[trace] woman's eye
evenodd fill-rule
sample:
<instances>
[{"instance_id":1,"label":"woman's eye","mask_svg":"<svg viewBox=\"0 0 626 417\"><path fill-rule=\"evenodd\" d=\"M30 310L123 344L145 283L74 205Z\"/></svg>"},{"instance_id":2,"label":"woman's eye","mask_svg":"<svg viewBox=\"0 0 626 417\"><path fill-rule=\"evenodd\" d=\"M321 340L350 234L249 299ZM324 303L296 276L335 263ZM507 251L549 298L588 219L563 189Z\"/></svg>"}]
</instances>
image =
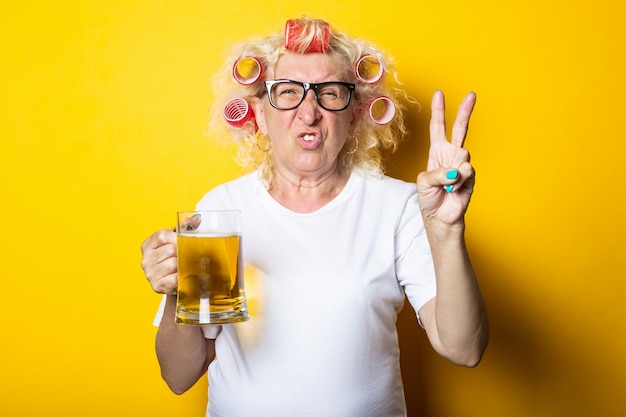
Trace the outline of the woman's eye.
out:
<instances>
[{"instance_id":1,"label":"woman's eye","mask_svg":"<svg viewBox=\"0 0 626 417\"><path fill-rule=\"evenodd\" d=\"M296 94L295 90L291 89L286 89L281 92L281 95L291 95Z\"/></svg>"},{"instance_id":2,"label":"woman's eye","mask_svg":"<svg viewBox=\"0 0 626 417\"><path fill-rule=\"evenodd\" d=\"M336 99L339 95L337 91L333 89L324 89L319 92L318 95L327 99Z\"/></svg>"}]
</instances>

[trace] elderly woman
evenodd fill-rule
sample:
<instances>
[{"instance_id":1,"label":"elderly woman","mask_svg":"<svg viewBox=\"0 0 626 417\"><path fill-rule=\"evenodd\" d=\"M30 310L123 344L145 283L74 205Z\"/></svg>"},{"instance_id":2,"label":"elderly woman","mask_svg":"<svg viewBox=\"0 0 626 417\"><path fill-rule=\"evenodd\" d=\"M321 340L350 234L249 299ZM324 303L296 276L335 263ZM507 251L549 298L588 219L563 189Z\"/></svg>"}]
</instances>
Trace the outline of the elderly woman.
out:
<instances>
[{"instance_id":1,"label":"elderly woman","mask_svg":"<svg viewBox=\"0 0 626 417\"><path fill-rule=\"evenodd\" d=\"M243 262L259 271L254 290L261 303L248 322L228 325L182 326L174 323L177 284L176 235L170 230L158 230L142 244L142 267L154 291L165 294L155 347L164 379L175 393L184 393L208 370L209 384L208 417L279 417L308 416L323 417L406 416L400 369L396 319L406 295L436 352L458 365L473 367L479 363L488 342L488 324L482 298L464 243L464 218L474 186L474 171L463 145L476 95L468 94L461 104L448 142L444 120L444 97L437 90L432 99L431 145L427 170L418 176L417 185L383 175L380 150L394 150L403 133L403 93L391 86L394 76L388 59L372 45L337 32L323 21L305 18L288 21L285 32L236 46L218 82L212 133L221 123L239 146L239 158L251 171L210 191L198 202L197 209L235 209L243 212ZM239 114L221 112L239 99Z\"/></svg>"}]
</instances>

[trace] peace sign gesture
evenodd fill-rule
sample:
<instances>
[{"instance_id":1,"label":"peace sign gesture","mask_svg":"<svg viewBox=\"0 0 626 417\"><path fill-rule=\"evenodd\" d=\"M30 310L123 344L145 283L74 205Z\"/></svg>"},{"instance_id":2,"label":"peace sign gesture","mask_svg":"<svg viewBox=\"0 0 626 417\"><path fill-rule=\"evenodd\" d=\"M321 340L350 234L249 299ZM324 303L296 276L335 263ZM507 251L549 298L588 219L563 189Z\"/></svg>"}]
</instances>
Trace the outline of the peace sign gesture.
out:
<instances>
[{"instance_id":1,"label":"peace sign gesture","mask_svg":"<svg viewBox=\"0 0 626 417\"><path fill-rule=\"evenodd\" d=\"M430 148L426 171L419 174L417 180L418 197L423 217L426 223L438 222L445 225L451 225L462 224L473 191L475 180L475 173L470 161L469 153L463 146L467 133L470 117L476 101L476 95L472 93L467 94L460 105L451 133L451 140L448 141L446 134L444 94L438 89L433 95L432 104L432 113L430 125Z\"/></svg>"}]
</instances>

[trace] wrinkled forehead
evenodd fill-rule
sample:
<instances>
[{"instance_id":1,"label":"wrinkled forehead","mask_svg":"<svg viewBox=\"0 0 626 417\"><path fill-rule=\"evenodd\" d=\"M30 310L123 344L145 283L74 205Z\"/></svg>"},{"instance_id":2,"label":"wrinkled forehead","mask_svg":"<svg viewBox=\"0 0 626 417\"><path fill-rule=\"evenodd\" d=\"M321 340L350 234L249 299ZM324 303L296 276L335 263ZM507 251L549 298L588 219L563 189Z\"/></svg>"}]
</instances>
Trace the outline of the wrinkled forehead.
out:
<instances>
[{"instance_id":1,"label":"wrinkled forehead","mask_svg":"<svg viewBox=\"0 0 626 417\"><path fill-rule=\"evenodd\" d=\"M269 76L275 79L280 79L285 78L305 82L318 82L331 80L342 81L351 81L346 78L351 71L351 67L344 62L337 54L327 52L325 53L307 53L303 54L286 51L280 55L275 65L270 70Z\"/></svg>"}]
</instances>

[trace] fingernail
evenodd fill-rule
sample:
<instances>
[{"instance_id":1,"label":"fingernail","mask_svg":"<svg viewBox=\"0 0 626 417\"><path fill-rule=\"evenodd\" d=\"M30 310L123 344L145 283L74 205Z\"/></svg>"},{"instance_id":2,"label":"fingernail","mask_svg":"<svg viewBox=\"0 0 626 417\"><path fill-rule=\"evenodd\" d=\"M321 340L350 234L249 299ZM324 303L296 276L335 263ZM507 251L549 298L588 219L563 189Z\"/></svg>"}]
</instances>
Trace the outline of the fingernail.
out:
<instances>
[{"instance_id":1,"label":"fingernail","mask_svg":"<svg viewBox=\"0 0 626 417\"><path fill-rule=\"evenodd\" d=\"M446 173L446 178L452 180L452 179L456 179L458 176L458 171L456 170L451 170Z\"/></svg>"},{"instance_id":2,"label":"fingernail","mask_svg":"<svg viewBox=\"0 0 626 417\"><path fill-rule=\"evenodd\" d=\"M451 193L452 192L454 188L454 184L448 184L450 185L446 185L445 184L444 189L447 193Z\"/></svg>"}]
</instances>

